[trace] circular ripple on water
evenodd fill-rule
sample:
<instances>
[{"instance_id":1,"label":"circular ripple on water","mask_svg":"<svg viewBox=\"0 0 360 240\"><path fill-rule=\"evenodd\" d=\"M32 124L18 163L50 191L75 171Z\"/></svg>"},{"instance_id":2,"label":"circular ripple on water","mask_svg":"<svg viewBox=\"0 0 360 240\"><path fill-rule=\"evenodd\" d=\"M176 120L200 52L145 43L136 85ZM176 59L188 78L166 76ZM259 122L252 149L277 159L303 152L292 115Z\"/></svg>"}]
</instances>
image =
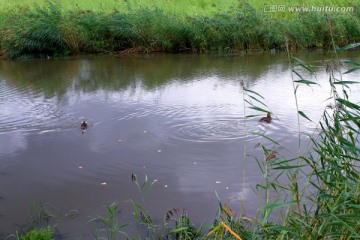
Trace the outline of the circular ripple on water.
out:
<instances>
[{"instance_id":1,"label":"circular ripple on water","mask_svg":"<svg viewBox=\"0 0 360 240\"><path fill-rule=\"evenodd\" d=\"M234 119L222 119L218 120L199 122L191 122L179 124L174 125L170 127L169 138L185 141L200 142L219 142L231 140L243 139L245 136L244 121L241 119L236 120ZM256 125L247 123L246 130L249 131L255 130ZM254 138L254 136L247 135L249 141L249 138Z\"/></svg>"},{"instance_id":2,"label":"circular ripple on water","mask_svg":"<svg viewBox=\"0 0 360 240\"><path fill-rule=\"evenodd\" d=\"M23 130L30 131L35 130L42 131L47 130L66 129L72 127L74 120L71 116L68 115L58 108L56 98L47 99L40 93L36 93L30 89L24 88L16 88L8 86L4 82L0 82L0 93L1 97L0 106L1 111L0 118L0 132L6 132L18 130Z\"/></svg>"},{"instance_id":3,"label":"circular ripple on water","mask_svg":"<svg viewBox=\"0 0 360 240\"><path fill-rule=\"evenodd\" d=\"M240 107L235 104L222 104L200 105L182 106L184 105L167 105L141 104L136 106L132 106L124 110L124 114L117 120L125 120L147 118L154 118L162 127L167 134L168 138L184 141L201 142L219 142L227 140L234 140L244 138L245 134L244 120L242 110ZM255 131L257 127L257 122L251 121L246 122L246 131ZM248 135L248 139L253 139L256 137Z\"/></svg>"}]
</instances>

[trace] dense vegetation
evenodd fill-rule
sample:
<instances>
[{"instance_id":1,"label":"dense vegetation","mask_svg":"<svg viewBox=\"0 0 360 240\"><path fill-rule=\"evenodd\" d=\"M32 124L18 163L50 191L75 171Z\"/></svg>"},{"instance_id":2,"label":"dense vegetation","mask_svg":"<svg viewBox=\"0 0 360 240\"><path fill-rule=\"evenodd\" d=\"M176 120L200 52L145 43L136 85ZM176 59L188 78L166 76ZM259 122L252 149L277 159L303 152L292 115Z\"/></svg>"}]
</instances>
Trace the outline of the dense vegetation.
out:
<instances>
[{"instance_id":1,"label":"dense vegetation","mask_svg":"<svg viewBox=\"0 0 360 240\"><path fill-rule=\"evenodd\" d=\"M179 1L169 0L109 0L105 1L99 0L94 0L90 2L85 0L55 0L60 2L64 11L84 9L95 11L111 12L115 9L127 13L138 10L145 7L153 10L156 9L160 9L167 13L173 13L190 16L213 16L220 13L225 13L239 7L246 2L252 6L257 11L263 11L265 5L285 5L286 7L303 6L313 6L317 7L322 6L336 6L344 7L353 6L353 0L309 0L305 1L301 0L294 0L287 2L280 0L269 0L265 1L247 0L228 0L224 1L210 0L201 0L197 1L191 0L183 0ZM10 1L6 0L0 0L0 11L5 12L13 8L27 6L31 8L37 5L46 5L49 0L14 0ZM274 13L274 17L295 18L294 12L285 11L283 12Z\"/></svg>"},{"instance_id":2,"label":"dense vegetation","mask_svg":"<svg viewBox=\"0 0 360 240\"><path fill-rule=\"evenodd\" d=\"M271 13L263 12L259 3L254 6L245 1L226 1L219 3L203 1L203 5L195 4L189 14L185 14L186 5L175 4L173 9L163 0L156 4L139 5L128 1L103 4L96 2L86 8L82 2L66 1L62 3L58 1L50 1L40 4L25 4L19 5L5 4L0 17L0 41L1 54L10 59L29 56L46 57L85 53L144 52L204 52L213 51L226 53L258 49L284 49L287 40L291 49L298 48L329 47L331 43L328 21L332 21L333 36L338 45L344 45L360 41L360 4L355 5L344 1L344 6L353 8L354 12L285 12Z\"/></svg>"}]
</instances>

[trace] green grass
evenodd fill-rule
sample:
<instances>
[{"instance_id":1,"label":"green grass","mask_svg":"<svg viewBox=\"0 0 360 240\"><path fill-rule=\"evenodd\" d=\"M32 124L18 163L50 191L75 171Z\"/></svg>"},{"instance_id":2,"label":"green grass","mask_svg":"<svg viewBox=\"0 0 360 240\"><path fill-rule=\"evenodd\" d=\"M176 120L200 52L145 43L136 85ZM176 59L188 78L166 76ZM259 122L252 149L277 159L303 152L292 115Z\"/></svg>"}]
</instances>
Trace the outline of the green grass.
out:
<instances>
[{"instance_id":1,"label":"green grass","mask_svg":"<svg viewBox=\"0 0 360 240\"><path fill-rule=\"evenodd\" d=\"M54 217L52 207L48 205L40 205L40 209L36 211L36 207L34 201L32 201L29 206L30 219L28 223L24 225L18 225L22 228L14 234L7 237L6 240L53 240L55 235L56 227L52 222Z\"/></svg>"},{"instance_id":2,"label":"green grass","mask_svg":"<svg viewBox=\"0 0 360 240\"><path fill-rule=\"evenodd\" d=\"M77 0L62 0L61 3L64 7L64 10L72 10L83 9L95 11L105 11L109 12L115 9L124 12L129 12L141 9L139 8L160 9L168 13L173 13L196 16L197 15L206 16L229 10L238 4L237 0L218 1L212 0L198 0L200 1L188 0L177 1L171 0L157 0L159 1L142 0L138 1L134 0L109 0L105 1L97 0L93 1ZM1 8L5 10L19 5L22 6L34 6L35 4L46 5L45 1L24 0L24 1L19 0L11 1L1 0L0 3Z\"/></svg>"},{"instance_id":3,"label":"green grass","mask_svg":"<svg viewBox=\"0 0 360 240\"><path fill-rule=\"evenodd\" d=\"M65 2L49 1L42 4L20 7L12 7L0 16L0 53L7 58L61 56L81 53L110 53L122 51L129 52L194 52L198 53L211 52L237 52L245 50L262 49L285 49L286 38L291 49L300 48L327 47L331 45L331 37L327 25L328 19L332 20L334 40L340 45L344 45L360 41L360 4L354 7L355 11L351 13L335 13L307 12L295 13L297 18L278 18L270 14L258 10L245 1L239 1L231 7L222 6L220 12L212 13L200 11L196 3L194 7L199 14L192 14L190 10L186 14L180 11L170 12L168 3L163 7L155 8L150 5L133 8L130 2L124 11L114 9L109 5L92 10L81 6L71 8Z\"/></svg>"},{"instance_id":4,"label":"green grass","mask_svg":"<svg viewBox=\"0 0 360 240\"><path fill-rule=\"evenodd\" d=\"M17 232L15 236L16 238L16 240L53 240L54 238L54 233L53 229L49 226L46 226L48 227L38 229L34 229L27 233L23 235L19 236Z\"/></svg>"},{"instance_id":5,"label":"green grass","mask_svg":"<svg viewBox=\"0 0 360 240\"><path fill-rule=\"evenodd\" d=\"M72 10L83 9L95 11L111 11L115 9L125 12L128 12L142 8L156 9L160 9L168 13L174 13L182 15L197 16L212 16L219 13L225 13L232 10L245 2L246 1L232 0L221 1L211 0L183 0L179 1L171 0L109 0L105 1L97 0L92 1L80 0L60 0L65 10ZM350 0L312 0L308 1L298 0L293 0L290 2L279 0L257 1L253 0L249 0L248 3L258 11L262 11L265 5L284 5L288 7L295 6L346 6L353 6L354 1ZM7 10L17 6L32 6L36 4L42 5L46 4L44 0L14 0L10 1L6 0L0 0L1 11ZM291 13L286 13L284 14L275 14L275 16L294 15Z\"/></svg>"}]
</instances>

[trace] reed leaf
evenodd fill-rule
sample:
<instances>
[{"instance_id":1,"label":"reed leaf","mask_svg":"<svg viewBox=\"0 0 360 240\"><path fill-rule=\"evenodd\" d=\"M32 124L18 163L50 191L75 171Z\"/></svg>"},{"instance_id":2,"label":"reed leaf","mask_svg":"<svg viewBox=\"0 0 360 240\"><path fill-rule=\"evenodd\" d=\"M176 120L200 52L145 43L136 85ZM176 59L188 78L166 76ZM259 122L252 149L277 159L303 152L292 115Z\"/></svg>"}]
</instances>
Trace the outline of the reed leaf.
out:
<instances>
[{"instance_id":1,"label":"reed leaf","mask_svg":"<svg viewBox=\"0 0 360 240\"><path fill-rule=\"evenodd\" d=\"M271 138L263 134L258 132L253 131L251 132L250 133L250 134L263 137L264 138L277 145L280 145L278 142Z\"/></svg>"},{"instance_id":2,"label":"reed leaf","mask_svg":"<svg viewBox=\"0 0 360 240\"><path fill-rule=\"evenodd\" d=\"M259 107L255 106L250 106L249 108L254 110L266 113L270 112L269 111Z\"/></svg>"},{"instance_id":3,"label":"reed leaf","mask_svg":"<svg viewBox=\"0 0 360 240\"><path fill-rule=\"evenodd\" d=\"M297 112L303 117L312 122L313 122L304 112L300 111Z\"/></svg>"},{"instance_id":4,"label":"reed leaf","mask_svg":"<svg viewBox=\"0 0 360 240\"><path fill-rule=\"evenodd\" d=\"M291 57L296 60L297 64L307 70L309 71L307 72L314 73L315 73L315 71L313 67L307 64L303 61L300 59L293 56Z\"/></svg>"},{"instance_id":5,"label":"reed leaf","mask_svg":"<svg viewBox=\"0 0 360 240\"><path fill-rule=\"evenodd\" d=\"M360 68L360 67L356 67L352 68L342 74L346 74L359 70Z\"/></svg>"},{"instance_id":6,"label":"reed leaf","mask_svg":"<svg viewBox=\"0 0 360 240\"><path fill-rule=\"evenodd\" d=\"M315 84L318 84L312 81L303 79L304 80L296 80L293 82L300 83L308 85Z\"/></svg>"},{"instance_id":7,"label":"reed leaf","mask_svg":"<svg viewBox=\"0 0 360 240\"><path fill-rule=\"evenodd\" d=\"M352 109L359 110L360 110L360 106L345 99L339 98L338 98L335 100L346 106Z\"/></svg>"},{"instance_id":8,"label":"reed leaf","mask_svg":"<svg viewBox=\"0 0 360 240\"><path fill-rule=\"evenodd\" d=\"M338 47L335 49L338 51L343 51L356 48L356 47L360 46L360 43L356 43L352 44L349 44L345 46L340 48Z\"/></svg>"},{"instance_id":9,"label":"reed leaf","mask_svg":"<svg viewBox=\"0 0 360 240\"><path fill-rule=\"evenodd\" d=\"M339 82L334 82L335 85L344 85L355 84L359 84L360 82L356 81L337 81ZM343 74L345 74L344 72Z\"/></svg>"}]
</instances>

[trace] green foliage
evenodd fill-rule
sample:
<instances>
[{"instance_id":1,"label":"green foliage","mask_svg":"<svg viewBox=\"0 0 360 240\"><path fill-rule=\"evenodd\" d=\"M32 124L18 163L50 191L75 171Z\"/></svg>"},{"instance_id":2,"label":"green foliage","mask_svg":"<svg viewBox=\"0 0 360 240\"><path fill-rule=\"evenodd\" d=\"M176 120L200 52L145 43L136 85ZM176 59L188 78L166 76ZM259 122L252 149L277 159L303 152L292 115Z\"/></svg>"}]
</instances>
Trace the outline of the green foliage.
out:
<instances>
[{"instance_id":1,"label":"green foliage","mask_svg":"<svg viewBox=\"0 0 360 240\"><path fill-rule=\"evenodd\" d=\"M245 5L240 8L233 11L235 12L219 14L213 17L193 17L189 18L191 25L192 33L190 41L192 48L201 52L209 50L217 50L223 52L239 51L240 50L249 49L258 45L257 33L257 29L256 27L262 20L257 12L249 5Z\"/></svg>"},{"instance_id":2,"label":"green foliage","mask_svg":"<svg viewBox=\"0 0 360 240\"><path fill-rule=\"evenodd\" d=\"M43 7L37 6L32 10L25 8L16 9L12 10L4 20L5 32L2 38L2 44L5 50L5 55L9 58L16 58L30 55L41 56L59 56L77 52L77 42L74 31L72 26L67 23L65 15L62 13L59 5L49 1L49 4Z\"/></svg>"},{"instance_id":3,"label":"green foliage","mask_svg":"<svg viewBox=\"0 0 360 240\"><path fill-rule=\"evenodd\" d=\"M125 51L126 52L203 52L211 51L234 52L245 50L274 48L285 49L286 38L290 48L328 47L332 44L328 23L330 18L334 39L340 46L360 40L360 16L357 12L345 13L299 12L292 18L273 17L244 1L233 3L233 8L202 15L190 15L173 11L167 11L164 5L149 6L145 5L139 6L133 3L128 2L125 12L122 5L95 9L78 5L70 7L62 2L51 0L44 3L11 8L0 16L0 43L1 53L8 58L15 58L32 56L39 57L61 56L83 52L92 53ZM217 3L204 2L204 4L212 6Z\"/></svg>"},{"instance_id":4,"label":"green foliage","mask_svg":"<svg viewBox=\"0 0 360 240\"><path fill-rule=\"evenodd\" d=\"M47 228L38 229L34 229L24 235L20 236L16 232L16 240L52 240L54 236L54 232L52 228L49 226L45 227Z\"/></svg>"},{"instance_id":5,"label":"green foliage","mask_svg":"<svg viewBox=\"0 0 360 240\"><path fill-rule=\"evenodd\" d=\"M36 206L34 201L32 201L29 206L30 219L28 223L21 226L20 234L18 231L16 233L9 236L5 239L28 240L50 240L54 239L55 231L56 230L55 226L52 226L51 221L54 217L53 210L49 205L44 205L46 206L41 205L39 210L36 212Z\"/></svg>"},{"instance_id":6,"label":"green foliage","mask_svg":"<svg viewBox=\"0 0 360 240\"><path fill-rule=\"evenodd\" d=\"M118 221L118 215L120 212L120 204L115 202L107 206L107 216L103 217L99 215L96 216L91 219L90 222L94 222L99 223L102 225L100 228L96 227L93 228L93 234L96 239L101 239L114 240L118 239L123 236L127 237L126 233L121 230L125 227L129 225L128 224L124 224L120 225Z\"/></svg>"},{"instance_id":7,"label":"green foliage","mask_svg":"<svg viewBox=\"0 0 360 240\"><path fill-rule=\"evenodd\" d=\"M183 210L178 219L171 217L176 214L179 210L174 208L175 209L171 209L165 214L164 225L169 223L171 220L175 221L175 226L170 228L165 236L172 237L172 239L191 240L201 236L201 230L197 230L194 225L195 224L192 224L186 210Z\"/></svg>"},{"instance_id":8,"label":"green foliage","mask_svg":"<svg viewBox=\"0 0 360 240\"><path fill-rule=\"evenodd\" d=\"M144 201L146 197L154 185L158 180L156 179L151 182L148 181L148 179L147 175L145 175L144 180L141 184L138 182L138 178L136 174L132 173L131 178L132 180L138 188L138 189L142 196L142 201Z\"/></svg>"},{"instance_id":9,"label":"green foliage","mask_svg":"<svg viewBox=\"0 0 360 240\"><path fill-rule=\"evenodd\" d=\"M89 10L79 10L70 12L70 19L72 19L72 24L77 27L77 36L79 44L79 51L84 52L95 53L109 51L112 47L112 38L108 24L108 16L103 13L94 12Z\"/></svg>"},{"instance_id":10,"label":"green foliage","mask_svg":"<svg viewBox=\"0 0 360 240\"><path fill-rule=\"evenodd\" d=\"M357 81L342 81L340 71L340 63L336 58L326 63L326 69L329 75L329 83L332 90L331 100L335 103L325 110L319 124L318 133L310 137L312 146L310 151L293 159L283 159L275 158L262 168L267 170L267 184L260 187L266 192L270 190L278 196L286 196L285 201L280 201L278 197L271 201L265 203L262 207L265 212L266 221L261 230L256 232L258 236L285 239L291 238L300 239L356 239L360 237L359 216L360 212L359 203L360 195L359 170L360 152L358 135L360 127L359 121L360 111L360 105L349 100L349 94L346 89L350 89L351 83L356 85ZM275 221L267 222L268 219L266 213L274 215L274 210L285 207L286 211L279 222ZM279 170L288 177L288 185L279 184L278 175L269 179L269 173L272 177ZM303 71L313 74L312 68L300 60L296 59ZM356 71L353 67L360 64L350 61L342 61L351 67L347 72ZM357 44L351 44L341 48L337 48L339 52L360 46ZM308 183L300 189L298 181L300 174ZM298 111L299 115L311 121L302 111ZM298 81L293 83L309 85L308 82ZM303 79L297 68L296 74L299 78ZM268 152L264 148L265 156Z\"/></svg>"}]
</instances>

